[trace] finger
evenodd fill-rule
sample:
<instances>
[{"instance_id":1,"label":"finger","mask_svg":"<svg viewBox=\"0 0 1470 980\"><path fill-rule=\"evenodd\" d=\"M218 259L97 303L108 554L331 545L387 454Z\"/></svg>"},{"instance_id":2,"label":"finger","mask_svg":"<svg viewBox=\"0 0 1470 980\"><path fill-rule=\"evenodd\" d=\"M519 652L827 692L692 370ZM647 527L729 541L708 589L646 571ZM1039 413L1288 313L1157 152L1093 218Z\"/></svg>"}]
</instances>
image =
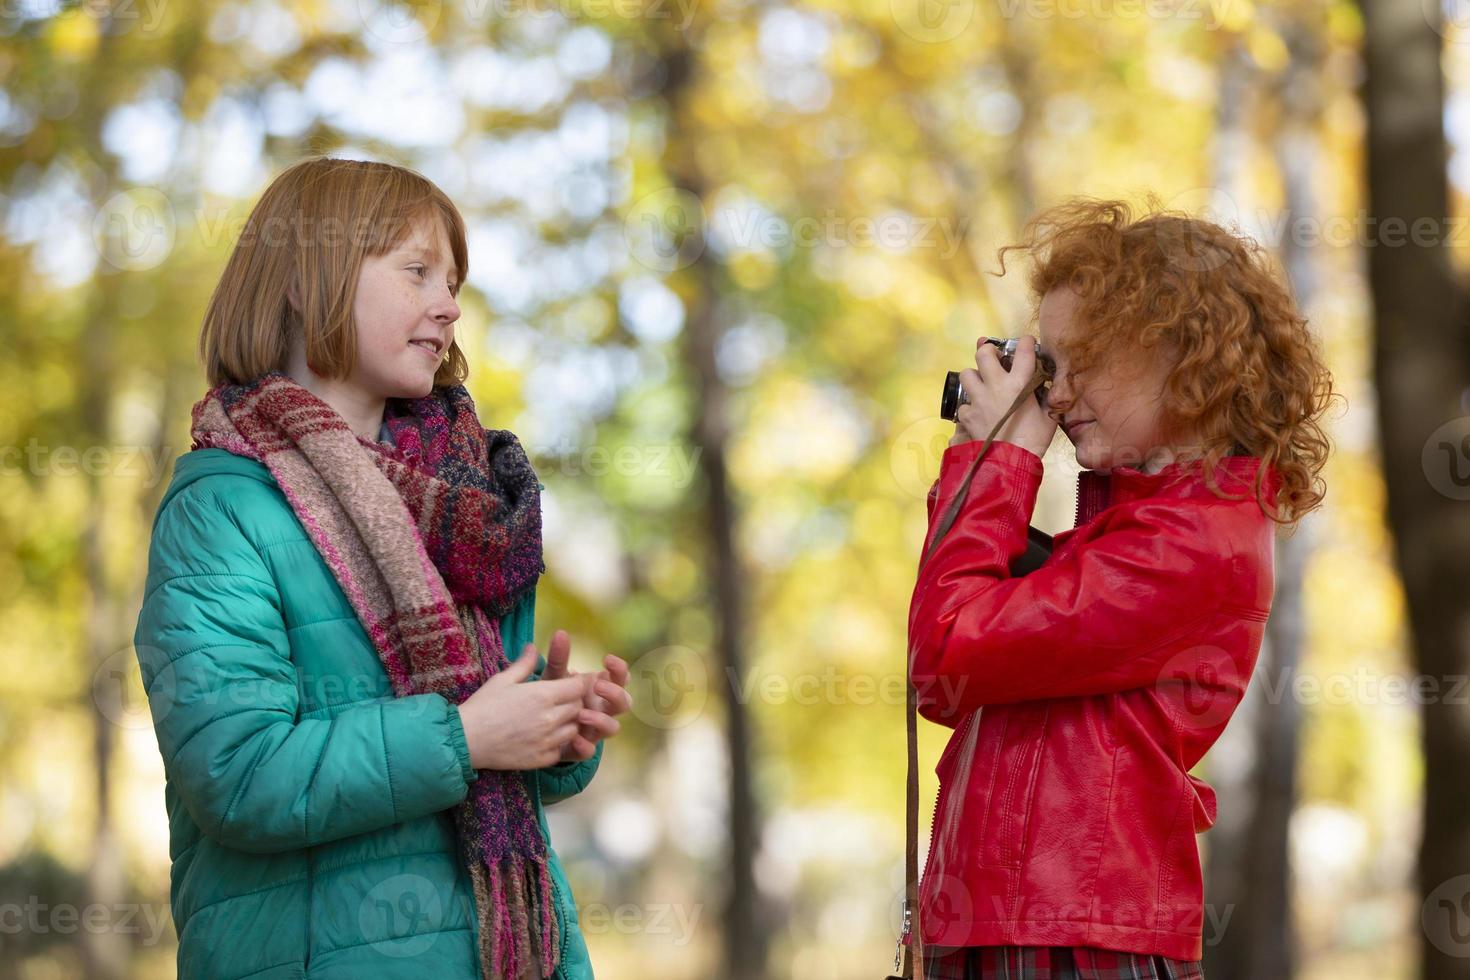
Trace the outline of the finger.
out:
<instances>
[{"instance_id":1,"label":"finger","mask_svg":"<svg viewBox=\"0 0 1470 980\"><path fill-rule=\"evenodd\" d=\"M586 683L588 675L578 675L548 680L543 677L540 683L542 692L553 704L562 704L581 703L584 699L587 688Z\"/></svg>"},{"instance_id":2,"label":"finger","mask_svg":"<svg viewBox=\"0 0 1470 980\"><path fill-rule=\"evenodd\" d=\"M590 729L598 733L599 737L609 737L615 735L620 729L620 722L608 714L583 708L578 715L578 721L580 726L585 729Z\"/></svg>"},{"instance_id":3,"label":"finger","mask_svg":"<svg viewBox=\"0 0 1470 980\"><path fill-rule=\"evenodd\" d=\"M503 683L517 683L527 680L535 670L538 658L535 646L528 643L520 656L510 663L508 667L496 674L492 681L502 677L507 678Z\"/></svg>"},{"instance_id":4,"label":"finger","mask_svg":"<svg viewBox=\"0 0 1470 980\"><path fill-rule=\"evenodd\" d=\"M550 706L544 716L546 723L554 726L561 727L571 724L575 725L583 706L579 703L572 704L559 704Z\"/></svg>"},{"instance_id":5,"label":"finger","mask_svg":"<svg viewBox=\"0 0 1470 980\"><path fill-rule=\"evenodd\" d=\"M981 344L977 349L975 358L979 377L986 384L996 383L1006 375L1006 369L1000 364L1000 350L992 344ZM971 400L974 401L974 393L971 393Z\"/></svg>"},{"instance_id":6,"label":"finger","mask_svg":"<svg viewBox=\"0 0 1470 980\"><path fill-rule=\"evenodd\" d=\"M565 630L557 630L553 635L546 657L547 664L542 676L546 679L553 679L567 676L570 654L570 639Z\"/></svg>"},{"instance_id":7,"label":"finger","mask_svg":"<svg viewBox=\"0 0 1470 980\"><path fill-rule=\"evenodd\" d=\"M612 671L612 677L601 677L599 683L601 687L605 691L604 700L621 706L611 713L620 713L631 709L633 702L632 692L627 688L629 677L629 672L626 664L620 662L621 669Z\"/></svg>"},{"instance_id":8,"label":"finger","mask_svg":"<svg viewBox=\"0 0 1470 980\"><path fill-rule=\"evenodd\" d=\"M1035 348L1037 342L1035 337L1030 335L1021 335L1016 351L1013 356L1012 371L1022 377L1030 379L1034 371L1036 359Z\"/></svg>"},{"instance_id":9,"label":"finger","mask_svg":"<svg viewBox=\"0 0 1470 980\"><path fill-rule=\"evenodd\" d=\"M959 381L968 398L968 404L959 406L957 412L980 403L985 384L981 374L977 370L966 368L959 372ZM1002 370L997 365L995 370Z\"/></svg>"},{"instance_id":10,"label":"finger","mask_svg":"<svg viewBox=\"0 0 1470 980\"><path fill-rule=\"evenodd\" d=\"M610 675L611 679L621 687L626 687L630 676L629 665L622 658L608 653L604 658L604 663Z\"/></svg>"},{"instance_id":11,"label":"finger","mask_svg":"<svg viewBox=\"0 0 1470 980\"><path fill-rule=\"evenodd\" d=\"M954 410L954 435L958 436L965 441L975 438L975 433L970 426L970 406L961 406Z\"/></svg>"},{"instance_id":12,"label":"finger","mask_svg":"<svg viewBox=\"0 0 1470 980\"><path fill-rule=\"evenodd\" d=\"M568 746L573 755L580 760L590 759L596 752L596 745L594 741L590 740L579 733L569 741Z\"/></svg>"},{"instance_id":13,"label":"finger","mask_svg":"<svg viewBox=\"0 0 1470 980\"><path fill-rule=\"evenodd\" d=\"M617 687L608 682L600 682L598 692L605 704L604 711L609 714L621 714L631 709L631 693L622 688Z\"/></svg>"},{"instance_id":14,"label":"finger","mask_svg":"<svg viewBox=\"0 0 1470 980\"><path fill-rule=\"evenodd\" d=\"M595 691L595 686L600 674L583 674L582 676L586 683L583 689L583 701L587 706L596 708L600 707L601 699L597 695Z\"/></svg>"}]
</instances>

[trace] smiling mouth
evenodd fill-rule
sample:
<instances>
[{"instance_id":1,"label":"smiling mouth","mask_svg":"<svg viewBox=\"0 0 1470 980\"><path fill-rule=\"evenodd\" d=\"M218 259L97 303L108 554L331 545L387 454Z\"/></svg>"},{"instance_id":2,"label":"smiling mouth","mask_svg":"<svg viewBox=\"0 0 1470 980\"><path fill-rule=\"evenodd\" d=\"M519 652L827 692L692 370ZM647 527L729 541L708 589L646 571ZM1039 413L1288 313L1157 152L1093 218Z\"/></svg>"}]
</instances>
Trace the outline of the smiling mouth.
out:
<instances>
[{"instance_id":1,"label":"smiling mouth","mask_svg":"<svg viewBox=\"0 0 1470 980\"><path fill-rule=\"evenodd\" d=\"M441 355L436 345L430 341L417 341L410 341L410 346L414 346L424 351L430 356L437 360Z\"/></svg>"}]
</instances>

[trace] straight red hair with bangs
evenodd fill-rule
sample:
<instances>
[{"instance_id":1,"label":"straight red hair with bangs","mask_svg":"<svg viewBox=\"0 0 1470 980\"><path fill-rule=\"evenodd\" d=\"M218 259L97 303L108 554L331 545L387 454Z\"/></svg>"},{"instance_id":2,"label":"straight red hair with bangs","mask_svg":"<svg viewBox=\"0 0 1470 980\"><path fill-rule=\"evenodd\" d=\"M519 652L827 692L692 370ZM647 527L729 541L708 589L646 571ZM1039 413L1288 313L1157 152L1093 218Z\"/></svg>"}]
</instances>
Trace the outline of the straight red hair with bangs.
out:
<instances>
[{"instance_id":1,"label":"straight red hair with bangs","mask_svg":"<svg viewBox=\"0 0 1470 980\"><path fill-rule=\"evenodd\" d=\"M422 221L441 221L449 241L459 285L468 275L465 225L460 212L440 188L416 172L388 163L316 157L294 163L271 182L253 209L223 271L204 315L199 351L211 387L225 382L241 384L274 370L285 370L293 338L302 334L307 362L316 373L333 378L347 377L357 360L357 339L352 307L364 258L385 255L411 236ZM456 343L433 379L436 386L462 383L468 373L467 361Z\"/></svg>"},{"instance_id":2,"label":"straight red hair with bangs","mask_svg":"<svg viewBox=\"0 0 1470 980\"><path fill-rule=\"evenodd\" d=\"M1171 370L1162 396L1165 439L1190 445L1211 489L1220 493L1213 479L1214 466L1236 447L1276 468L1282 480L1274 501L1262 501L1259 477L1255 493L1264 513L1279 524L1293 524L1321 504L1326 486L1319 476L1331 447L1320 421L1335 393L1318 342L1260 244L1212 222L1159 209L1136 218L1124 201L1075 198L1041 212L1027 223L1020 242L998 250L1002 276L1006 252L1018 249L1035 260L1028 281L1035 316L1047 291L1068 287L1077 294L1076 323L1065 352L1075 374L1119 363L1114 358L1169 357Z\"/></svg>"}]
</instances>

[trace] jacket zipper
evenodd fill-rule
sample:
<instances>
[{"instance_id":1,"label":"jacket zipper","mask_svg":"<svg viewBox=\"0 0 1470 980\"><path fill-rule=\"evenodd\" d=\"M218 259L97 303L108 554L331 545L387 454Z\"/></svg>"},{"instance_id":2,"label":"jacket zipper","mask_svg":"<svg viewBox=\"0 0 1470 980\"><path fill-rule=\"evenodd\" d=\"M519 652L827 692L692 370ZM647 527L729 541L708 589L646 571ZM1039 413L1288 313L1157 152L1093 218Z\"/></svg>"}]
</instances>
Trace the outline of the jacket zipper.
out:
<instances>
[{"instance_id":1,"label":"jacket zipper","mask_svg":"<svg viewBox=\"0 0 1470 980\"><path fill-rule=\"evenodd\" d=\"M942 828L952 828L957 806L956 799L962 801L969 779L974 753L978 746L962 744L955 749L964 754L958 765L956 777L951 785L952 797L950 801L949 818L943 826L939 821L940 792L936 792L933 813L931 819L931 842L924 869L926 876L930 873L939 873L940 869L937 864L938 844ZM983 708L977 708L966 718L963 739L968 742L972 730L978 731L978 721ZM957 729L954 738L962 738ZM957 788L959 794L958 798L952 795Z\"/></svg>"},{"instance_id":2,"label":"jacket zipper","mask_svg":"<svg viewBox=\"0 0 1470 980\"><path fill-rule=\"evenodd\" d=\"M548 835L545 839L548 854L547 861L547 870L550 880L553 899L553 914L556 918L560 927L559 932L558 962L554 975L554 980L567 980L568 975L565 971L566 950L569 939L569 923L563 920L561 913L558 884L555 875L551 872L550 861L551 843ZM529 777L534 787L536 809L539 814L543 809L539 780L533 772ZM540 828L538 820L538 833Z\"/></svg>"},{"instance_id":3,"label":"jacket zipper","mask_svg":"<svg viewBox=\"0 0 1470 980\"><path fill-rule=\"evenodd\" d=\"M310 917L310 910L313 906L314 852L312 848L308 847L305 854L306 868L306 887L308 918L308 922L305 957L302 965L303 971L303 976L309 976L312 957L312 938L315 931L311 928Z\"/></svg>"},{"instance_id":4,"label":"jacket zipper","mask_svg":"<svg viewBox=\"0 0 1470 980\"><path fill-rule=\"evenodd\" d=\"M556 978L568 978L565 966L566 952L569 939L569 923L562 920L560 905L559 890L555 876L551 874L551 881L554 905L553 913L559 921L559 939L558 964L556 970Z\"/></svg>"},{"instance_id":5,"label":"jacket zipper","mask_svg":"<svg viewBox=\"0 0 1470 980\"><path fill-rule=\"evenodd\" d=\"M937 872L935 864L936 847L939 835L939 825L938 821L940 794L937 790L931 818L931 839L925 864L920 877L920 882L916 882L915 902L919 903L918 885L925 878ZM915 928L921 930L919 911L917 907L912 911Z\"/></svg>"},{"instance_id":6,"label":"jacket zipper","mask_svg":"<svg viewBox=\"0 0 1470 980\"><path fill-rule=\"evenodd\" d=\"M1109 476L1090 471L1082 471L1079 477L1074 524L1074 528L1082 525L1084 517L1089 521L1109 505L1111 497L1111 482Z\"/></svg>"}]
</instances>

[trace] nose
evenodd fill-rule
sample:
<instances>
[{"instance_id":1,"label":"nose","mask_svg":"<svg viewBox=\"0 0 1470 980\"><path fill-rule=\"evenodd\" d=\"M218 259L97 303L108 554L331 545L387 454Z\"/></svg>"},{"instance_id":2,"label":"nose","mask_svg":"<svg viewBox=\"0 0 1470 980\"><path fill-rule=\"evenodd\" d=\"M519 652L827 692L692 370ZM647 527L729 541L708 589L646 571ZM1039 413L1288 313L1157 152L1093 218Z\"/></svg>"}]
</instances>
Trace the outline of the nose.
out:
<instances>
[{"instance_id":1,"label":"nose","mask_svg":"<svg viewBox=\"0 0 1470 980\"><path fill-rule=\"evenodd\" d=\"M1053 378L1047 391L1046 404L1048 413L1054 417L1059 418L1071 407L1074 396L1070 379L1065 370L1059 368Z\"/></svg>"},{"instance_id":2,"label":"nose","mask_svg":"<svg viewBox=\"0 0 1470 980\"><path fill-rule=\"evenodd\" d=\"M461 311L456 298L446 285L445 291L435 299L430 309L429 314L434 321L442 325L450 325L459 319Z\"/></svg>"}]
</instances>

